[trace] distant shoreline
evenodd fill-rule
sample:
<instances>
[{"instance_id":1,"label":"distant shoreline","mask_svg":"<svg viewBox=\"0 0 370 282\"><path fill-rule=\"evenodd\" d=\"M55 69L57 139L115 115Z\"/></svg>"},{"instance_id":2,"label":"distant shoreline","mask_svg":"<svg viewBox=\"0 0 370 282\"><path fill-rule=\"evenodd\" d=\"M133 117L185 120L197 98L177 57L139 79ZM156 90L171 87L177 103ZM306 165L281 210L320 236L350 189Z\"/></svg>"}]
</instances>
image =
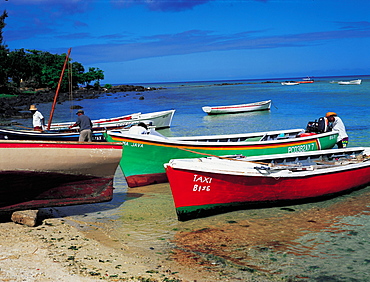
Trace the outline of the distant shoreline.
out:
<instances>
[{"instance_id":1,"label":"distant shoreline","mask_svg":"<svg viewBox=\"0 0 370 282\"><path fill-rule=\"evenodd\" d=\"M31 90L26 93L14 94L13 98L8 96L0 98L0 118L25 118L30 116L30 113L21 112L27 110L31 104L35 104L53 102L55 94L55 91L43 90L34 91ZM99 89L92 88L88 88L84 87L73 91L73 100L91 99L99 98L102 94L122 92L141 92L157 90L160 88L129 85L119 85L117 86L112 86L112 88L108 89L100 87ZM59 93L58 98L58 103L68 101L70 97L69 93Z\"/></svg>"},{"instance_id":2,"label":"distant shoreline","mask_svg":"<svg viewBox=\"0 0 370 282\"><path fill-rule=\"evenodd\" d=\"M134 83L132 84L154 85L173 84L177 84L198 83L210 83L219 84L225 82L233 83L242 81L245 82L251 82L256 81L260 82L265 81L269 81L278 83L282 81L291 80L298 80L307 77L307 75L303 75L301 76L284 77L276 78L255 78L227 79L205 80L195 80L173 81L169 81L141 83ZM315 80L330 79L335 78L342 79L340 78L349 79L354 79L363 77L370 79L370 75L366 74L358 75L341 75L319 76L308 76ZM120 85L118 84L111 84L114 85Z\"/></svg>"}]
</instances>

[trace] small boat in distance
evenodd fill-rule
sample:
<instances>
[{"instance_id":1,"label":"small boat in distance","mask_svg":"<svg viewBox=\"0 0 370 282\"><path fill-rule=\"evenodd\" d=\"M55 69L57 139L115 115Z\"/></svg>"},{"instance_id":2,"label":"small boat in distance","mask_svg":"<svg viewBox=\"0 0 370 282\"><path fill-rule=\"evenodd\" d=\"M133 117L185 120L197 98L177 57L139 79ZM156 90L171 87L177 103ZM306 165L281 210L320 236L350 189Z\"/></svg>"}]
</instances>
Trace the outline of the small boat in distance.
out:
<instances>
[{"instance_id":1,"label":"small boat in distance","mask_svg":"<svg viewBox=\"0 0 370 282\"><path fill-rule=\"evenodd\" d=\"M357 80L345 81L339 81L338 84L341 85L360 85L362 81L361 79L355 79Z\"/></svg>"},{"instance_id":2,"label":"small boat in distance","mask_svg":"<svg viewBox=\"0 0 370 282\"><path fill-rule=\"evenodd\" d=\"M299 82L291 81L287 81L285 82L281 82L281 85L285 85L290 86L297 85L301 84Z\"/></svg>"},{"instance_id":3,"label":"small boat in distance","mask_svg":"<svg viewBox=\"0 0 370 282\"><path fill-rule=\"evenodd\" d=\"M222 106L206 106L202 107L202 110L206 113L210 115L217 114L229 114L246 112L255 111L269 110L271 106L271 99L266 101L257 102L253 103L236 105Z\"/></svg>"},{"instance_id":4,"label":"small boat in distance","mask_svg":"<svg viewBox=\"0 0 370 282\"><path fill-rule=\"evenodd\" d=\"M7 212L19 210L93 203L109 201L113 198L113 179L122 154L122 143L90 142L22 141L0 140L0 196L0 212Z\"/></svg>"},{"instance_id":5,"label":"small boat in distance","mask_svg":"<svg viewBox=\"0 0 370 282\"><path fill-rule=\"evenodd\" d=\"M171 159L178 158L193 158L212 155L220 156L223 155L242 154L246 156L250 156L272 154L279 154L302 151L312 151L332 148L336 144L338 133L335 131L317 134L313 133L306 133L304 129L290 129L274 131L221 135L176 137L166 137L153 130L148 134L140 134L135 135L128 132L120 131L108 131L104 133L105 137L108 142L122 142L123 148L122 158L120 162L120 166L125 177L129 187L135 187L158 183L168 182L163 165Z\"/></svg>"},{"instance_id":6,"label":"small boat in distance","mask_svg":"<svg viewBox=\"0 0 370 282\"><path fill-rule=\"evenodd\" d=\"M353 148L337 149L276 155L248 157L237 156L212 157L192 159L174 159L164 165L169 181L177 214L179 220L187 220L195 218L234 210L236 209L276 205L323 197L332 196L370 183L370 147L364 148Z\"/></svg>"},{"instance_id":7,"label":"small boat in distance","mask_svg":"<svg viewBox=\"0 0 370 282\"><path fill-rule=\"evenodd\" d=\"M295 81L300 84L308 83L312 83L315 81L309 77L305 78L304 78L300 81Z\"/></svg>"}]
</instances>

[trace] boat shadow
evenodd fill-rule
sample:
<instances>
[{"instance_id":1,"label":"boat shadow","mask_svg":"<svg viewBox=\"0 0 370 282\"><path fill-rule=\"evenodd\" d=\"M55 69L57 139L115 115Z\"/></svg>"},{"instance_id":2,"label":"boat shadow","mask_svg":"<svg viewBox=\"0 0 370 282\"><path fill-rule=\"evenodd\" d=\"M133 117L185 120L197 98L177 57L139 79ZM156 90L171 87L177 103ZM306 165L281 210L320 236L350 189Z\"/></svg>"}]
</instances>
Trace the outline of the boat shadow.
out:
<instances>
[{"instance_id":1,"label":"boat shadow","mask_svg":"<svg viewBox=\"0 0 370 282\"><path fill-rule=\"evenodd\" d=\"M322 202L326 201L342 196L348 195L356 191L369 187L369 184L365 184L345 191L340 192L312 198L308 198L297 200L284 200L272 202L271 201L267 202L245 203L236 204L231 206L219 207L204 209L192 212L182 213L177 212L178 220L181 221L187 221L199 218L204 218L218 215L231 212L246 210L250 210L255 209L255 210L272 208L279 208L283 210L290 211L296 211L291 207L299 205Z\"/></svg>"},{"instance_id":2,"label":"boat shadow","mask_svg":"<svg viewBox=\"0 0 370 282\"><path fill-rule=\"evenodd\" d=\"M71 216L87 216L87 214L98 214L106 212L111 212L118 208L127 201L133 200L141 197L145 194L139 193L135 193L125 192L121 191L121 192L114 193L113 198L111 201L99 203L84 204L64 206L39 208L38 213L37 219L38 225L42 224L42 221L49 218L61 218ZM1 212L0 215L0 223L11 222L11 217L13 212Z\"/></svg>"},{"instance_id":3,"label":"boat shadow","mask_svg":"<svg viewBox=\"0 0 370 282\"><path fill-rule=\"evenodd\" d=\"M122 192L115 192L112 200L108 202L97 203L77 205L70 206L60 207L45 208L39 209L38 217L40 221L49 218L61 217L78 216L88 216L88 214L101 214L101 217L104 217L104 213L110 213L120 208L119 207L123 204L128 201L136 199L141 197L145 194L137 193Z\"/></svg>"}]
</instances>

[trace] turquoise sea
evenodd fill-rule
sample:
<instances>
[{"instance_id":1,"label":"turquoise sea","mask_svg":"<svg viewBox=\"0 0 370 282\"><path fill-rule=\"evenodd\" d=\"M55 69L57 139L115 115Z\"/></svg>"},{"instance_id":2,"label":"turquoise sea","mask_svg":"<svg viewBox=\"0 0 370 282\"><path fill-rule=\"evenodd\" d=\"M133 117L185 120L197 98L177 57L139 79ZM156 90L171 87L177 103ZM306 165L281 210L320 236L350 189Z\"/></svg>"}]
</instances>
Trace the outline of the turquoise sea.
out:
<instances>
[{"instance_id":1,"label":"turquoise sea","mask_svg":"<svg viewBox=\"0 0 370 282\"><path fill-rule=\"evenodd\" d=\"M79 222L79 228L95 228L117 241L143 255L157 255L159 260L165 260L177 249L185 250L209 262L210 281L217 277L221 281L370 281L370 186L335 198L300 205L244 210L183 222L177 220L168 183L128 189L122 173L118 168L115 179L115 194L113 202L75 207L55 208L55 214ZM76 101L72 104L82 106L86 114L93 119L112 117L137 112L145 113L170 109L176 110L171 128L159 131L164 135L171 136L219 134L300 128L305 128L308 122L319 118L329 111L336 112L345 123L349 137L349 146L370 146L370 114L367 108L370 103L370 76L352 77L313 77L315 83L292 86L284 86L279 83L292 78L276 80L272 79L229 81L191 82L148 84L143 86L162 88L154 91L107 94L98 99ZM260 101L272 99L272 106L270 111L226 115L208 116L202 111L201 106L231 105ZM67 102L57 105L53 122L75 120L75 111L69 111L71 103ZM362 78L362 85L341 85L329 82ZM37 106L47 118L51 104L41 104ZM195 232L208 230L210 237L194 237ZM19 120L24 126L31 126L31 121ZM186 238L193 239L192 245L183 243ZM213 240L217 234L218 246ZM198 263L194 267L206 267Z\"/></svg>"},{"instance_id":2,"label":"turquoise sea","mask_svg":"<svg viewBox=\"0 0 370 282\"><path fill-rule=\"evenodd\" d=\"M164 134L175 136L188 135L221 134L244 132L252 132L293 128L305 128L308 122L319 118L329 111L336 112L343 120L350 136L350 145L367 145L369 133L370 116L367 109L370 99L370 76L354 77L340 77L314 78L314 83L291 86L283 86L278 82L291 79L285 79L275 80L271 79L230 81L168 83L141 85L145 86L163 88L158 90L139 93L132 92L107 94L98 99L66 102L61 104L57 104L52 122L74 121L76 117L75 110L70 110L70 105L80 105L85 110L85 114L94 119L113 117L138 112L144 113L172 109L176 110L171 129L165 131ZM241 104L266 100L272 99L271 111L261 112L243 113L234 115L207 116L202 110L202 106L209 106ZM354 79L363 78L362 85L340 85L329 82ZM48 121L51 103L36 105ZM31 127L31 120L16 120L26 127ZM144 99L139 99L142 95Z\"/></svg>"}]
</instances>

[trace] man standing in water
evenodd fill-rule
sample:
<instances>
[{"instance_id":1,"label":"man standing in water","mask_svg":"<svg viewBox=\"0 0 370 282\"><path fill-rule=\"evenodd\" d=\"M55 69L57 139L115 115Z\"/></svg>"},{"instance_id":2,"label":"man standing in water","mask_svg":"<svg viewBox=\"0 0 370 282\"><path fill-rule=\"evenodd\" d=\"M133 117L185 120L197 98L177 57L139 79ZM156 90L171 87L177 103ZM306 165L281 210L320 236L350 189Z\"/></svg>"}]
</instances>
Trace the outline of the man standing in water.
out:
<instances>
[{"instance_id":1,"label":"man standing in water","mask_svg":"<svg viewBox=\"0 0 370 282\"><path fill-rule=\"evenodd\" d=\"M38 111L36 106L35 105L31 105L29 109L33 115L33 129L36 131L42 131L45 124L44 123L44 118L42 114Z\"/></svg>"},{"instance_id":2,"label":"man standing in water","mask_svg":"<svg viewBox=\"0 0 370 282\"><path fill-rule=\"evenodd\" d=\"M327 112L325 117L326 117L329 123L329 127L333 130L338 132L337 144L338 148L343 148L347 147L348 143L348 137L343 121L338 117L336 113L332 112Z\"/></svg>"},{"instance_id":3,"label":"man standing in water","mask_svg":"<svg viewBox=\"0 0 370 282\"><path fill-rule=\"evenodd\" d=\"M78 116L75 124L72 125L68 128L76 127L74 126L78 126L80 127L80 131L79 142L83 142L86 141L91 142L92 140L92 124L91 120L88 116L84 115L84 111L82 110L78 110L76 114Z\"/></svg>"}]
</instances>

